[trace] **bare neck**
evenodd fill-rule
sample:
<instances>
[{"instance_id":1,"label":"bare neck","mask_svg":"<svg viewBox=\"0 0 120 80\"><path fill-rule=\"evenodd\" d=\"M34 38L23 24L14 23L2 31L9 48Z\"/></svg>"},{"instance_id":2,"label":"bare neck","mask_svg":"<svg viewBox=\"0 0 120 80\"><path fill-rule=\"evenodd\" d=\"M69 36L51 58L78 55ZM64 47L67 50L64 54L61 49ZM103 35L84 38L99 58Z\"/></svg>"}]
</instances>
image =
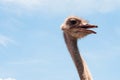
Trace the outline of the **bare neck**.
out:
<instances>
[{"instance_id":1,"label":"bare neck","mask_svg":"<svg viewBox=\"0 0 120 80\"><path fill-rule=\"evenodd\" d=\"M92 80L89 76L88 71L84 70L86 69L86 65L84 61L79 53L79 51L77 45L77 39L68 34L69 33L64 32L64 38L68 49L73 60L78 72L80 79L81 80ZM87 73L87 74L86 75L86 73Z\"/></svg>"}]
</instances>

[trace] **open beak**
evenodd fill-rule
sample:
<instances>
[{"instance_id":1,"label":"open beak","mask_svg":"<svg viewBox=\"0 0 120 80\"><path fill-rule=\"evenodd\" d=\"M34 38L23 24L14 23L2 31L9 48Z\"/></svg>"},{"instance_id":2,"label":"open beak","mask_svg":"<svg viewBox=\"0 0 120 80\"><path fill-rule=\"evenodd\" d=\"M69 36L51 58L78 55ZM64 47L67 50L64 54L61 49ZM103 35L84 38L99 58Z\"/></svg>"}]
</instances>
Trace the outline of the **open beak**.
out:
<instances>
[{"instance_id":1,"label":"open beak","mask_svg":"<svg viewBox=\"0 0 120 80\"><path fill-rule=\"evenodd\" d=\"M89 29L93 28L97 28L99 26L88 24L84 25L80 25L80 28L85 29L87 32L96 34L96 32L92 30Z\"/></svg>"}]
</instances>

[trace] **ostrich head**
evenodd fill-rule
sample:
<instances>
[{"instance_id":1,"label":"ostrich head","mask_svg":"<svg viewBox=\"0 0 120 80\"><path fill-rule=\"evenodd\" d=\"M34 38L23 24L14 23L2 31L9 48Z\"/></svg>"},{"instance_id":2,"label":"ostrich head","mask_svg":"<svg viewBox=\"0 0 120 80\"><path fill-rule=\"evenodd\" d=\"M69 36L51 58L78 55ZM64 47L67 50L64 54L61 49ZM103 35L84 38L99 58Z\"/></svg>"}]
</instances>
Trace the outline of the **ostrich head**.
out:
<instances>
[{"instance_id":1,"label":"ostrich head","mask_svg":"<svg viewBox=\"0 0 120 80\"><path fill-rule=\"evenodd\" d=\"M92 30L89 29L92 28L97 28L97 26L95 25L88 24L88 22L86 20L79 18L75 16L72 16L68 17L62 25L61 28L64 32L66 32L72 36L73 37L79 39L77 38L81 38L89 34L93 34L91 33L96 34L96 32Z\"/></svg>"}]
</instances>

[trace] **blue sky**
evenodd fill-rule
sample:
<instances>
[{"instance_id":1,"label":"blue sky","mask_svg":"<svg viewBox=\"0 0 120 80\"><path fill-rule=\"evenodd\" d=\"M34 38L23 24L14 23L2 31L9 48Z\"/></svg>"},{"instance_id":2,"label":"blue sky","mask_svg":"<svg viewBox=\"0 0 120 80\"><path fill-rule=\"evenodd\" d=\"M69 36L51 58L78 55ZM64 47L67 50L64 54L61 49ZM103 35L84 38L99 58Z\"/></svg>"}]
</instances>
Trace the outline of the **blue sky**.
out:
<instances>
[{"instance_id":1,"label":"blue sky","mask_svg":"<svg viewBox=\"0 0 120 80\"><path fill-rule=\"evenodd\" d=\"M119 70L120 65L119 60L120 62L120 26L119 28L120 22L120 0L63 0L8 0L0 0L0 80L79 80L77 72L64 42L62 31L60 30L60 26L63 22L65 18L71 15L75 15L86 19L92 24L96 24L100 27L94 30L98 33L95 35L90 35L83 39L79 40L78 46L82 55L85 59L93 76L94 80L119 80L120 78L119 73L120 75L120 68Z\"/></svg>"}]
</instances>

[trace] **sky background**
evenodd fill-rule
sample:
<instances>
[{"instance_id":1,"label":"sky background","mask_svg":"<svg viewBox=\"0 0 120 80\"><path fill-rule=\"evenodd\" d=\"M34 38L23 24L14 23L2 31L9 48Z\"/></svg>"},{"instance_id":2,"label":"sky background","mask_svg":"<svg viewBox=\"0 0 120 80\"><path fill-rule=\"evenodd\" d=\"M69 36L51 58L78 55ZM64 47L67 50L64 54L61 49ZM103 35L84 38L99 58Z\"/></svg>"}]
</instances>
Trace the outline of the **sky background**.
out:
<instances>
[{"instance_id":1,"label":"sky background","mask_svg":"<svg viewBox=\"0 0 120 80\"><path fill-rule=\"evenodd\" d=\"M65 18L71 15L75 15L85 19L89 21L89 23L98 25L100 27L94 30L98 33L96 35L94 34L90 35L85 38L81 39L78 44L81 54L85 59L93 76L94 80L119 80L120 78L120 36L120 0L0 0L0 80L79 80L78 74L67 49L65 44L60 26L63 22Z\"/></svg>"}]
</instances>

